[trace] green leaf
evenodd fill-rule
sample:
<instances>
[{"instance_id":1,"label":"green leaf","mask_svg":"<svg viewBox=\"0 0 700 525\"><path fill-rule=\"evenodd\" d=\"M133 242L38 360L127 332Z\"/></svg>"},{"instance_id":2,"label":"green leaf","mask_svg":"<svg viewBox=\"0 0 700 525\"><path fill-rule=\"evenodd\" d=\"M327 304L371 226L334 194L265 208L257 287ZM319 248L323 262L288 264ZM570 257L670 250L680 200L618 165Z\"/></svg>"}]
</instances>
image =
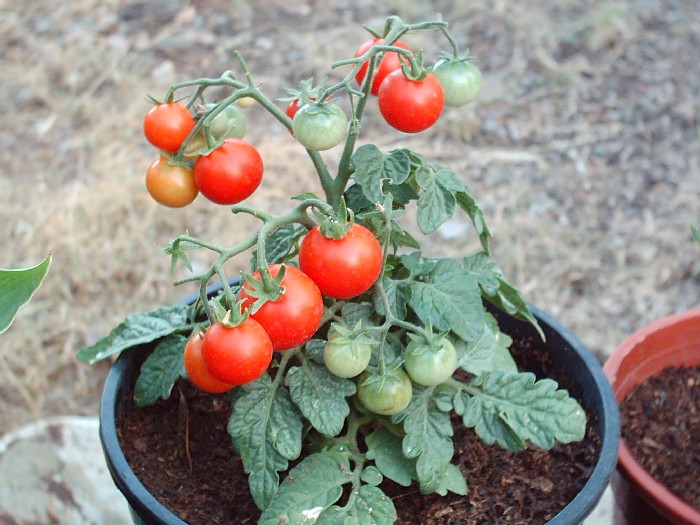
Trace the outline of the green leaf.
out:
<instances>
[{"instance_id":1,"label":"green leaf","mask_svg":"<svg viewBox=\"0 0 700 525\"><path fill-rule=\"evenodd\" d=\"M350 410L346 397L353 395L356 389L353 381L336 377L324 366L305 360L301 367L291 367L287 373L285 381L293 401L315 429L322 434L330 437L338 435L342 430Z\"/></svg>"},{"instance_id":2,"label":"green leaf","mask_svg":"<svg viewBox=\"0 0 700 525\"><path fill-rule=\"evenodd\" d=\"M691 230L692 234L696 241L700 243L700 231L695 225L691 225Z\"/></svg>"},{"instance_id":3,"label":"green leaf","mask_svg":"<svg viewBox=\"0 0 700 525\"><path fill-rule=\"evenodd\" d=\"M463 474L459 468L453 464L449 464L441 481L439 487L436 491L439 495L443 496L447 495L447 491L452 492L458 495L465 496L468 492L468 487Z\"/></svg>"},{"instance_id":4,"label":"green leaf","mask_svg":"<svg viewBox=\"0 0 700 525\"><path fill-rule=\"evenodd\" d=\"M480 336L484 319L484 309L476 279L455 260L451 259L440 259L435 262L433 269L419 280L413 281L410 286L411 294L409 304L424 324L430 324L440 331L452 330L466 341L474 341Z\"/></svg>"},{"instance_id":5,"label":"green leaf","mask_svg":"<svg viewBox=\"0 0 700 525\"><path fill-rule=\"evenodd\" d=\"M410 282L393 279L385 275L382 279L382 283L391 313L398 319L405 319L407 314L407 306L411 298ZM383 301L376 293L374 299L376 311L381 315L385 315L385 309Z\"/></svg>"},{"instance_id":6,"label":"green leaf","mask_svg":"<svg viewBox=\"0 0 700 525\"><path fill-rule=\"evenodd\" d=\"M484 214L470 194L466 191L456 193L456 202L469 216L479 236L481 245L486 253L490 253L489 244L489 239L491 235L485 220Z\"/></svg>"},{"instance_id":7,"label":"green leaf","mask_svg":"<svg viewBox=\"0 0 700 525\"><path fill-rule=\"evenodd\" d=\"M30 300L36 291L42 284L51 264L52 259L50 255L40 263L33 267L22 269L0 269L0 304L3 305L0 311L0 334L5 332L10 326L16 317L18 310Z\"/></svg>"},{"instance_id":8,"label":"green leaf","mask_svg":"<svg viewBox=\"0 0 700 525\"><path fill-rule=\"evenodd\" d=\"M417 458L416 469L417 478L420 485L421 492L426 493L435 492L440 486L453 454L454 450L452 439L453 431L449 415L438 408L432 398L433 388L426 388L419 390L414 387L414 395L409 406L402 414L404 418L404 429L407 435L403 438L402 447L404 455L408 458Z\"/></svg>"},{"instance_id":9,"label":"green leaf","mask_svg":"<svg viewBox=\"0 0 700 525\"><path fill-rule=\"evenodd\" d=\"M134 394L137 406L141 407L151 405L160 398L165 399L169 397L173 386L184 370L184 350L187 340L186 336L178 335L171 335L161 340L144 362L134 388Z\"/></svg>"},{"instance_id":10,"label":"green leaf","mask_svg":"<svg viewBox=\"0 0 700 525\"><path fill-rule=\"evenodd\" d=\"M397 514L392 500L388 497L376 486L362 485L350 498L348 505L342 508L335 506L329 508L322 514L316 525L392 525L397 519Z\"/></svg>"},{"instance_id":11,"label":"green leaf","mask_svg":"<svg viewBox=\"0 0 700 525\"><path fill-rule=\"evenodd\" d=\"M92 364L132 347L148 343L188 328L188 317L190 306L178 304L171 306L163 307L144 313L131 314L105 337L93 345L80 350L77 355L78 359L87 363Z\"/></svg>"},{"instance_id":12,"label":"green leaf","mask_svg":"<svg viewBox=\"0 0 700 525\"><path fill-rule=\"evenodd\" d=\"M346 456L326 451L309 455L290 471L258 521L258 525L310 525L316 523L323 511L339 500L343 491L343 485L352 481L352 477L349 462Z\"/></svg>"},{"instance_id":13,"label":"green leaf","mask_svg":"<svg viewBox=\"0 0 700 525\"><path fill-rule=\"evenodd\" d=\"M279 486L279 472L288 469L288 461L298 458L301 452L302 436L302 421L300 413L289 397L287 390L272 382L266 373L259 379L240 388L245 392L236 400L228 426L228 432L232 436L233 442L242 459L245 471L249 474L249 487L256 505L262 510L268 507Z\"/></svg>"},{"instance_id":14,"label":"green leaf","mask_svg":"<svg viewBox=\"0 0 700 525\"><path fill-rule=\"evenodd\" d=\"M286 262L295 256L298 250L299 239L308 231L303 226L296 224L289 224L283 226L276 230L266 239L265 250L265 254L268 264L273 264ZM258 263L258 250L257 249L252 252L250 264L252 269L257 269Z\"/></svg>"},{"instance_id":15,"label":"green leaf","mask_svg":"<svg viewBox=\"0 0 700 525\"><path fill-rule=\"evenodd\" d=\"M376 486L380 485L383 480L383 477L381 473L376 467L372 466L366 466L362 471L361 476L361 480L365 483L369 485Z\"/></svg>"},{"instance_id":16,"label":"green leaf","mask_svg":"<svg viewBox=\"0 0 700 525\"><path fill-rule=\"evenodd\" d=\"M463 259L464 266L477 280L482 291L492 304L507 313L519 319L531 323L537 330L540 335L544 340L544 335L535 317L519 291L505 280L501 268L494 263L484 251Z\"/></svg>"},{"instance_id":17,"label":"green leaf","mask_svg":"<svg viewBox=\"0 0 700 525\"><path fill-rule=\"evenodd\" d=\"M384 183L398 185L406 181L411 171L411 160L408 154L403 150L396 150L386 154L382 153L375 145L367 144L359 147L353 154L351 160L355 168L353 176L355 180L361 187L366 198L373 203L379 203L383 202L386 189Z\"/></svg>"},{"instance_id":18,"label":"green leaf","mask_svg":"<svg viewBox=\"0 0 700 525\"><path fill-rule=\"evenodd\" d=\"M523 449L522 441L528 440L540 448L550 449L556 441L567 443L582 439L585 433L586 415L580 404L563 389L558 389L557 383L549 378L536 381L534 374L528 372L520 373L493 372L480 375L470 380L467 390L471 397L465 399L463 419L465 426L472 427L486 444L497 442L502 446L511 450Z\"/></svg>"},{"instance_id":19,"label":"green leaf","mask_svg":"<svg viewBox=\"0 0 700 525\"><path fill-rule=\"evenodd\" d=\"M416 475L416 460L407 458L403 453L402 446L402 438L391 432L385 428L380 427L367 436L365 440L368 448L366 455L368 459L373 460L376 466L384 476L405 487L409 486Z\"/></svg>"},{"instance_id":20,"label":"green leaf","mask_svg":"<svg viewBox=\"0 0 700 525\"><path fill-rule=\"evenodd\" d=\"M423 233L430 234L451 217L454 213L456 199L455 194L465 189L464 183L451 171L438 164L434 164L417 170L416 181L422 190L417 203L418 210L417 215L418 225Z\"/></svg>"},{"instance_id":21,"label":"green leaf","mask_svg":"<svg viewBox=\"0 0 700 525\"><path fill-rule=\"evenodd\" d=\"M453 340L458 353L458 366L475 375L479 375L483 373L499 371L508 372L517 372L517 366L509 351L512 340L509 336L499 331L495 332L490 326L484 325L481 336L474 341L469 343L459 340Z\"/></svg>"}]
</instances>

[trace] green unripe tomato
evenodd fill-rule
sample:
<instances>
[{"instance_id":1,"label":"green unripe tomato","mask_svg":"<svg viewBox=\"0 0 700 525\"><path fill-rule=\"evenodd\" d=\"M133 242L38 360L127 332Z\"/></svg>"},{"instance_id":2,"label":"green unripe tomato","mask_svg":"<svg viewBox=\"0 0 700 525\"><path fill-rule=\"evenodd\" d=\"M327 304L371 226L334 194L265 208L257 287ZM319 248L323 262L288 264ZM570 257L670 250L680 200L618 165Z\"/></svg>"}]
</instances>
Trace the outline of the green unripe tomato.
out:
<instances>
[{"instance_id":1,"label":"green unripe tomato","mask_svg":"<svg viewBox=\"0 0 700 525\"><path fill-rule=\"evenodd\" d=\"M217 140L222 140L226 138L242 138L245 134L247 126L247 121L245 116L242 111L233 105L229 105L213 119L210 125L210 130L213 137Z\"/></svg>"},{"instance_id":2,"label":"green unripe tomato","mask_svg":"<svg viewBox=\"0 0 700 525\"><path fill-rule=\"evenodd\" d=\"M411 341L406 348L404 366L410 377L415 383L425 386L434 386L442 383L451 377L457 367L457 351L450 340L444 337L433 344L417 341Z\"/></svg>"},{"instance_id":3,"label":"green unripe tomato","mask_svg":"<svg viewBox=\"0 0 700 525\"><path fill-rule=\"evenodd\" d=\"M412 395L412 384L410 379L400 367L383 376L379 376L366 371L361 374L357 382L357 394L360 401L365 408L371 412L382 415L391 415L402 411L409 405Z\"/></svg>"},{"instance_id":4,"label":"green unripe tomato","mask_svg":"<svg viewBox=\"0 0 700 525\"><path fill-rule=\"evenodd\" d=\"M345 139L347 132L347 119L343 110L336 103L326 103L321 106L310 104L303 105L295 114L292 123L292 130L298 141L306 148L313 151L322 151L330 149L341 143Z\"/></svg>"},{"instance_id":5,"label":"green unripe tomato","mask_svg":"<svg viewBox=\"0 0 700 525\"><path fill-rule=\"evenodd\" d=\"M369 342L357 341L352 341L337 333L333 333L329 338L324 348L323 360L326 366L331 373L340 378L351 378L357 376L367 368L371 357L371 346Z\"/></svg>"},{"instance_id":6,"label":"green unripe tomato","mask_svg":"<svg viewBox=\"0 0 700 525\"><path fill-rule=\"evenodd\" d=\"M432 72L435 75L442 86L445 98L445 104L452 107L458 107L463 106L471 102L476 98L480 91L482 86L482 76L480 71L474 64L469 61L459 61L441 60L435 66Z\"/></svg>"}]
</instances>

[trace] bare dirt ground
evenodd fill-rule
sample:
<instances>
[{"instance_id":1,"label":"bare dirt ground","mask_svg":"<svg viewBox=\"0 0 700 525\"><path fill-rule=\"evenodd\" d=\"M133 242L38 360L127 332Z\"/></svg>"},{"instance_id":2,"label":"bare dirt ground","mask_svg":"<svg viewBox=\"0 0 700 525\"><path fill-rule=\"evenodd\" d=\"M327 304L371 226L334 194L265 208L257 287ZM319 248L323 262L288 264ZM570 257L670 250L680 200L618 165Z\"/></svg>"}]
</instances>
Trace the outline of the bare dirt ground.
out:
<instances>
[{"instance_id":1,"label":"bare dirt ground","mask_svg":"<svg viewBox=\"0 0 700 525\"><path fill-rule=\"evenodd\" d=\"M170 83L200 76L216 76L233 66L232 50L239 48L270 97L284 97L284 88L311 76L337 75L327 68L331 62L349 57L367 36L361 24L380 28L386 15L397 14L409 22L443 15L461 44L469 47L484 75L483 93L474 108L447 111L436 128L416 136L391 133L375 111L363 131L363 141L375 141L384 149L408 145L461 174L484 209L492 231L495 258L529 301L557 317L603 360L629 333L657 318L697 305L700 300L700 247L692 241L689 225L700 222L700 143L698 139L700 18L695 0L640 1L476 0L471 2L358 0L350 4L271 0L256 2L212 0L134 2L89 0L32 2L0 0L0 159L0 267L31 266L51 251L55 260L45 284L8 332L0 336L0 434L11 426L50 413L96 413L101 383L109 365L90 368L75 361L74 352L103 335L128 313L175 301L192 290L173 287L167 258L155 249L184 230L226 245L241 239L249 223L200 198L188 209L174 211L157 206L146 194L142 178L155 153L142 138L141 119L148 106L145 95L162 96ZM260 149L266 164L265 181L249 203L281 211L289 195L317 189L306 156L290 135L255 108L250 110L248 139ZM429 252L453 255L475 251L474 231L462 215L446 225L429 245ZM407 40L433 59L439 51L424 37Z\"/></svg>"}]
</instances>

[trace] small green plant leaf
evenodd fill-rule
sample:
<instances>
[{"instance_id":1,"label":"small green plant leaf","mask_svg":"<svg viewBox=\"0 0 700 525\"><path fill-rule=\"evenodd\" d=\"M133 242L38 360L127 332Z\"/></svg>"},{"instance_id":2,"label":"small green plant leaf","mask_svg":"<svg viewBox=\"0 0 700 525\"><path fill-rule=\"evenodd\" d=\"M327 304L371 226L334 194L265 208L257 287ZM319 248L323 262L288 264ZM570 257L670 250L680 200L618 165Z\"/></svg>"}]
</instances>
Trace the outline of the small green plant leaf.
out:
<instances>
[{"instance_id":1,"label":"small green plant leaf","mask_svg":"<svg viewBox=\"0 0 700 525\"><path fill-rule=\"evenodd\" d=\"M481 336L477 340L468 343L461 340L454 340L455 346L458 352L458 366L470 373L476 375L500 370L504 372L517 372L517 366L508 349L513 339L500 331L494 332L490 326L484 325Z\"/></svg>"},{"instance_id":2,"label":"small green plant leaf","mask_svg":"<svg viewBox=\"0 0 700 525\"><path fill-rule=\"evenodd\" d=\"M184 348L188 339L182 335L171 335L160 341L144 362L134 388L134 395L137 406L141 407L151 405L160 398L167 399L170 395L173 386L184 370Z\"/></svg>"},{"instance_id":3,"label":"small green plant leaf","mask_svg":"<svg viewBox=\"0 0 700 525\"><path fill-rule=\"evenodd\" d=\"M438 164L434 164L418 168L415 179L422 191L417 203L417 218L419 227L423 233L428 234L433 232L454 214L456 200L455 195L459 192L464 190L464 183L451 171Z\"/></svg>"},{"instance_id":4,"label":"small green plant leaf","mask_svg":"<svg viewBox=\"0 0 700 525\"><path fill-rule=\"evenodd\" d=\"M410 282L393 279L385 275L382 279L383 287L391 313L396 317L400 319L405 319L407 312L407 306L411 298ZM385 315L385 308L380 296L375 295L375 308L380 315Z\"/></svg>"},{"instance_id":5,"label":"small green plant leaf","mask_svg":"<svg viewBox=\"0 0 700 525\"><path fill-rule=\"evenodd\" d=\"M411 160L408 154L403 150L395 150L386 154L382 152L374 145L368 144L359 147L353 154L351 160L355 168L353 176L355 180L361 187L366 198L373 203L380 203L384 202L385 184L399 185L406 181L411 172Z\"/></svg>"},{"instance_id":6,"label":"small green plant leaf","mask_svg":"<svg viewBox=\"0 0 700 525\"><path fill-rule=\"evenodd\" d=\"M18 310L30 300L36 291L42 284L51 264L52 259L50 255L40 263L33 267L22 269L0 269L0 306L0 334L5 332L10 326L16 317Z\"/></svg>"},{"instance_id":7,"label":"small green plant leaf","mask_svg":"<svg viewBox=\"0 0 700 525\"><path fill-rule=\"evenodd\" d=\"M362 470L361 479L363 482L369 485L376 486L380 485L383 480L383 476L377 468L373 466L367 466Z\"/></svg>"},{"instance_id":8,"label":"small green plant leaf","mask_svg":"<svg viewBox=\"0 0 700 525\"><path fill-rule=\"evenodd\" d=\"M287 390L271 381L268 375L264 374L261 378L240 388L245 392L236 399L228 427L228 432L232 437L234 445L242 459L245 471L249 474L249 485L251 494L257 506L262 510L268 507L279 486L279 471L288 469L288 461L296 459L301 454L302 431L302 422L300 413L289 397Z\"/></svg>"},{"instance_id":9,"label":"small green plant leaf","mask_svg":"<svg viewBox=\"0 0 700 525\"><path fill-rule=\"evenodd\" d=\"M148 343L167 336L179 331L183 331L192 327L187 323L191 306L178 304L171 306L158 308L149 312L132 314L116 327L105 337L93 345L80 350L77 355L79 360L91 364L107 358L129 348Z\"/></svg>"},{"instance_id":10,"label":"small green plant leaf","mask_svg":"<svg viewBox=\"0 0 700 525\"><path fill-rule=\"evenodd\" d=\"M424 324L430 324L440 331L452 330L466 341L474 341L480 336L484 319L484 309L476 279L460 265L458 261L451 259L438 259L427 275L421 276L421 280L415 280L410 284L411 294L409 304Z\"/></svg>"},{"instance_id":11,"label":"small green plant leaf","mask_svg":"<svg viewBox=\"0 0 700 525\"><path fill-rule=\"evenodd\" d=\"M693 236L698 243L700 243L700 231L695 225L691 225L691 231Z\"/></svg>"},{"instance_id":12,"label":"small green plant leaf","mask_svg":"<svg viewBox=\"0 0 700 525\"><path fill-rule=\"evenodd\" d=\"M475 276L484 295L488 298L490 302L503 311L519 319L531 323L536 329L544 340L544 335L534 315L518 290L508 283L505 279L502 271L488 256L484 251L463 259L464 266L471 274Z\"/></svg>"},{"instance_id":13,"label":"small green plant leaf","mask_svg":"<svg viewBox=\"0 0 700 525\"><path fill-rule=\"evenodd\" d=\"M453 464L449 464L441 481L439 487L436 491L439 495L443 496L447 495L448 491L464 497L468 492L468 487L463 474L459 468Z\"/></svg>"},{"instance_id":14,"label":"small green plant leaf","mask_svg":"<svg viewBox=\"0 0 700 525\"><path fill-rule=\"evenodd\" d=\"M366 455L367 458L374 461L375 465L384 476L405 487L409 486L416 475L416 460L408 458L403 454L402 447L402 438L386 429L380 427L367 436L365 440L368 448Z\"/></svg>"},{"instance_id":15,"label":"small green plant leaf","mask_svg":"<svg viewBox=\"0 0 700 525\"><path fill-rule=\"evenodd\" d=\"M512 450L522 449L526 440L543 449L550 449L556 441L567 443L582 439L585 433L586 415L580 404L563 389L558 389L557 383L550 379L537 380L531 372L515 373L492 372L477 376L470 381L466 390L470 396L464 400L463 424L468 427L473 427L481 439L488 444L496 442L505 448Z\"/></svg>"},{"instance_id":16,"label":"small green plant leaf","mask_svg":"<svg viewBox=\"0 0 700 525\"><path fill-rule=\"evenodd\" d=\"M309 525L319 522L319 518L324 511L340 499L343 491L343 485L353 481L349 461L345 455L325 451L312 454L306 457L296 466L291 470L262 514L259 521L259 525Z\"/></svg>"},{"instance_id":17,"label":"small green plant leaf","mask_svg":"<svg viewBox=\"0 0 700 525\"><path fill-rule=\"evenodd\" d=\"M383 493L378 487L369 485L362 485L350 498L349 504L343 507L333 506L322 513L316 525L392 525L397 519L397 514L392 500Z\"/></svg>"},{"instance_id":18,"label":"small green plant leaf","mask_svg":"<svg viewBox=\"0 0 700 525\"><path fill-rule=\"evenodd\" d=\"M485 217L482 211L473 198L467 191L461 191L456 194L456 202L467 214L471 219L476 231L479 236L480 242L483 249L487 254L490 253L489 242L491 234L486 223Z\"/></svg>"},{"instance_id":19,"label":"small green plant leaf","mask_svg":"<svg viewBox=\"0 0 700 525\"><path fill-rule=\"evenodd\" d=\"M453 431L449 415L438 408L432 398L433 388L417 389L414 385L414 395L407 409L401 413L406 434L402 442L402 448L404 455L408 458L417 458L416 472L421 492L426 493L435 492L439 488L452 457L454 450L452 439Z\"/></svg>"},{"instance_id":20,"label":"small green plant leaf","mask_svg":"<svg viewBox=\"0 0 700 525\"><path fill-rule=\"evenodd\" d=\"M322 434L330 437L338 435L341 431L350 412L350 408L346 398L354 394L356 389L355 385L351 380L339 378L330 373L325 366L304 360L302 367L291 367L287 373L285 381L293 401L315 429Z\"/></svg>"},{"instance_id":21,"label":"small green plant leaf","mask_svg":"<svg viewBox=\"0 0 700 525\"><path fill-rule=\"evenodd\" d=\"M268 264L273 264L286 262L295 256L298 251L299 239L308 231L303 226L296 224L289 224L281 227L275 231L266 239L265 250L265 256ZM250 262L251 268L257 269L258 265L258 249L253 251Z\"/></svg>"}]
</instances>

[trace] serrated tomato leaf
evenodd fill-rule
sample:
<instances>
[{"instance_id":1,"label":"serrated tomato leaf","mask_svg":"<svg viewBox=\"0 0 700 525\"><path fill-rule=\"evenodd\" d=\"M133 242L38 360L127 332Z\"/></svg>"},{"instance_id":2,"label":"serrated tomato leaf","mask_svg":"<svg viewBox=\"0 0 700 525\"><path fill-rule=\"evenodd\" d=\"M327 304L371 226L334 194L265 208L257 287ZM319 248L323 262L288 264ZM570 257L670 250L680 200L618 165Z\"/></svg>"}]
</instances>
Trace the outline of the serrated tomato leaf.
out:
<instances>
[{"instance_id":1,"label":"serrated tomato leaf","mask_svg":"<svg viewBox=\"0 0 700 525\"><path fill-rule=\"evenodd\" d=\"M416 182L421 189L417 204L417 218L419 227L423 233L428 234L433 232L454 214L457 193L464 190L464 184L455 173L438 164L433 164L419 168L415 177Z\"/></svg>"},{"instance_id":2,"label":"serrated tomato leaf","mask_svg":"<svg viewBox=\"0 0 700 525\"><path fill-rule=\"evenodd\" d=\"M129 348L152 342L179 331L187 330L190 306L178 304L173 306L161 307L148 312L131 314L105 337L93 345L82 349L78 353L78 359L89 364L93 364Z\"/></svg>"},{"instance_id":3,"label":"serrated tomato leaf","mask_svg":"<svg viewBox=\"0 0 700 525\"><path fill-rule=\"evenodd\" d=\"M416 477L416 469L415 471L416 460L408 458L403 454L402 445L402 438L384 428L380 427L368 435L365 440L368 449L366 453L366 457L374 462L378 469L384 476L405 487L409 486Z\"/></svg>"},{"instance_id":4,"label":"serrated tomato leaf","mask_svg":"<svg viewBox=\"0 0 700 525\"><path fill-rule=\"evenodd\" d=\"M302 367L293 367L288 370L285 378L292 400L315 429L322 434L330 437L338 435L342 431L346 418L351 411L346 398L354 394L356 389L354 382L334 376L325 366L304 359Z\"/></svg>"},{"instance_id":5,"label":"serrated tomato leaf","mask_svg":"<svg viewBox=\"0 0 700 525\"><path fill-rule=\"evenodd\" d=\"M272 382L266 373L261 378L242 387L243 393L235 401L231 417L228 424L228 432L232 437L234 445L242 459L245 471L249 474L249 487L256 505L262 510L268 507L279 486L279 471L287 470L289 461L298 458L301 452L302 432L302 421L300 413L292 401L286 389Z\"/></svg>"},{"instance_id":6,"label":"serrated tomato leaf","mask_svg":"<svg viewBox=\"0 0 700 525\"><path fill-rule=\"evenodd\" d=\"M343 485L352 481L352 476L349 461L345 455L327 451L312 454L306 457L290 471L288 475L272 498L268 507L264 509L258 525L303 525L317 523L324 510L328 508L340 499L343 491Z\"/></svg>"},{"instance_id":7,"label":"serrated tomato leaf","mask_svg":"<svg viewBox=\"0 0 700 525\"><path fill-rule=\"evenodd\" d=\"M49 255L40 263L30 268L16 269L0 269L0 306L0 334L6 331L10 326L14 320L19 309L27 303L42 284L51 264L51 256Z\"/></svg>"},{"instance_id":8,"label":"serrated tomato leaf","mask_svg":"<svg viewBox=\"0 0 700 525\"><path fill-rule=\"evenodd\" d=\"M159 399L167 399L170 395L173 385L182 374L184 370L184 348L188 338L181 335L171 335L160 341L152 352L143 363L134 388L134 395L137 406L141 407L151 405Z\"/></svg>"}]
</instances>

